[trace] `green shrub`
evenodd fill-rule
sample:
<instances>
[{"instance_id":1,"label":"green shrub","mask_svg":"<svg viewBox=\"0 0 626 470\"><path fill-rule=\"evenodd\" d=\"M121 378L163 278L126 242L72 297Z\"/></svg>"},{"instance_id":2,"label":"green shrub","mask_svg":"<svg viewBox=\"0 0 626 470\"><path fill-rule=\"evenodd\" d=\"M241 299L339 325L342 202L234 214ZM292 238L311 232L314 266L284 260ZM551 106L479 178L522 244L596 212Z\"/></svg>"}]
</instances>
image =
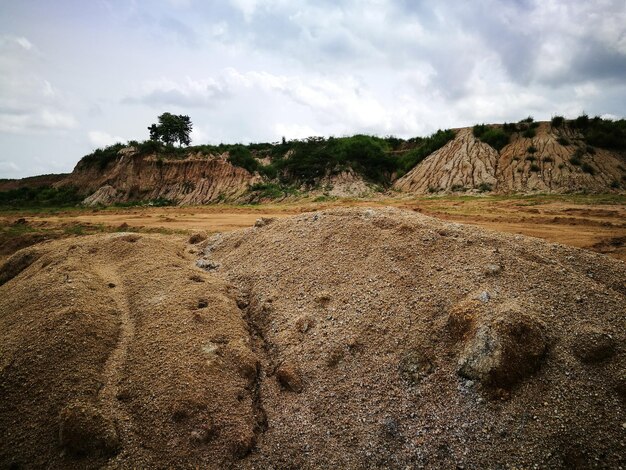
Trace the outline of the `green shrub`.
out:
<instances>
[{"instance_id":1,"label":"green shrub","mask_svg":"<svg viewBox=\"0 0 626 470\"><path fill-rule=\"evenodd\" d=\"M613 180L610 185L610 187L614 189L618 189L620 188L620 184L619 181L615 180Z\"/></svg>"},{"instance_id":2,"label":"green shrub","mask_svg":"<svg viewBox=\"0 0 626 470\"><path fill-rule=\"evenodd\" d=\"M288 196L289 195L294 195L298 193L297 189L293 187L285 185L269 182L271 183L257 183L249 187L249 192L256 192L260 199L276 199Z\"/></svg>"},{"instance_id":3,"label":"green shrub","mask_svg":"<svg viewBox=\"0 0 626 470\"><path fill-rule=\"evenodd\" d=\"M117 143L103 148L99 148L90 154L84 156L80 161L78 165L87 167L96 166L101 170L105 169L106 167L118 157L118 152L126 146L121 143Z\"/></svg>"},{"instance_id":4,"label":"green shrub","mask_svg":"<svg viewBox=\"0 0 626 470\"><path fill-rule=\"evenodd\" d=\"M499 151L510 142L510 135L502 129L490 127L483 124L473 126L473 135L477 138Z\"/></svg>"},{"instance_id":5,"label":"green shrub","mask_svg":"<svg viewBox=\"0 0 626 470\"><path fill-rule=\"evenodd\" d=\"M537 148L532 145L528 147L527 150L528 153L533 154L537 152Z\"/></svg>"},{"instance_id":6,"label":"green shrub","mask_svg":"<svg viewBox=\"0 0 626 470\"><path fill-rule=\"evenodd\" d=\"M463 185L459 184L455 184L451 186L451 191L456 192L464 192L467 190Z\"/></svg>"},{"instance_id":7,"label":"green shrub","mask_svg":"<svg viewBox=\"0 0 626 470\"><path fill-rule=\"evenodd\" d=\"M4 208L52 207L64 207L77 205L82 201L83 196L79 194L77 188L73 186L64 186L57 188L45 186L35 188L25 187L8 191L0 192L0 206Z\"/></svg>"},{"instance_id":8,"label":"green shrub","mask_svg":"<svg viewBox=\"0 0 626 470\"><path fill-rule=\"evenodd\" d=\"M479 191L480 192L488 192L492 191L492 185L488 183L484 182L482 184L481 182L477 188Z\"/></svg>"},{"instance_id":9,"label":"green shrub","mask_svg":"<svg viewBox=\"0 0 626 470\"><path fill-rule=\"evenodd\" d=\"M559 169L561 169L565 168L565 164L564 163L560 163L558 166Z\"/></svg>"},{"instance_id":10,"label":"green shrub","mask_svg":"<svg viewBox=\"0 0 626 470\"><path fill-rule=\"evenodd\" d=\"M579 157L573 156L569 159L569 161L572 165L579 166L583 163L582 162Z\"/></svg>"},{"instance_id":11,"label":"green shrub","mask_svg":"<svg viewBox=\"0 0 626 470\"><path fill-rule=\"evenodd\" d=\"M257 170L259 166L258 162L252 155L249 149L242 145L234 145L229 149L228 154L229 152L228 160L232 165L240 167L246 169L248 172L253 173Z\"/></svg>"},{"instance_id":12,"label":"green shrub","mask_svg":"<svg viewBox=\"0 0 626 470\"><path fill-rule=\"evenodd\" d=\"M528 156L524 159L527 161L532 162L536 161L536 157L535 157L531 155L532 156Z\"/></svg>"},{"instance_id":13,"label":"green shrub","mask_svg":"<svg viewBox=\"0 0 626 470\"><path fill-rule=\"evenodd\" d=\"M531 164L529 169L530 169L531 172L538 172L540 171L540 167L536 164L532 163L534 164Z\"/></svg>"},{"instance_id":14,"label":"green shrub","mask_svg":"<svg viewBox=\"0 0 626 470\"><path fill-rule=\"evenodd\" d=\"M445 145L455 137L455 131L447 129L449 130L440 130L428 137L418 140L419 146L398 158L397 163L397 169L400 175L407 173L411 169L426 158L428 156L438 150Z\"/></svg>"},{"instance_id":15,"label":"green shrub","mask_svg":"<svg viewBox=\"0 0 626 470\"><path fill-rule=\"evenodd\" d=\"M582 171L589 174L593 175L595 174L595 170L589 163L585 162L583 162L581 167Z\"/></svg>"},{"instance_id":16,"label":"green shrub","mask_svg":"<svg viewBox=\"0 0 626 470\"><path fill-rule=\"evenodd\" d=\"M532 128L529 127L529 128L524 131L522 135L523 137L528 138L534 138L536 135L536 131Z\"/></svg>"},{"instance_id":17,"label":"green shrub","mask_svg":"<svg viewBox=\"0 0 626 470\"><path fill-rule=\"evenodd\" d=\"M516 124L514 123L504 123L502 127L505 132L509 134L513 134L512 133L517 131L518 129Z\"/></svg>"},{"instance_id":18,"label":"green shrub","mask_svg":"<svg viewBox=\"0 0 626 470\"><path fill-rule=\"evenodd\" d=\"M565 119L563 116L557 115L552 117L551 122L551 126L555 128L562 128L565 123Z\"/></svg>"},{"instance_id":19,"label":"green shrub","mask_svg":"<svg viewBox=\"0 0 626 470\"><path fill-rule=\"evenodd\" d=\"M547 156L542 159L544 163L550 163L554 162L554 159L552 157L548 156Z\"/></svg>"},{"instance_id":20,"label":"green shrub","mask_svg":"<svg viewBox=\"0 0 626 470\"><path fill-rule=\"evenodd\" d=\"M529 115L528 117L520 121L520 123L529 123L527 124L533 123L534 119L533 117Z\"/></svg>"},{"instance_id":21,"label":"green shrub","mask_svg":"<svg viewBox=\"0 0 626 470\"><path fill-rule=\"evenodd\" d=\"M596 154L596 151L594 147L589 145L586 146L586 151L587 153L592 155Z\"/></svg>"},{"instance_id":22,"label":"green shrub","mask_svg":"<svg viewBox=\"0 0 626 470\"><path fill-rule=\"evenodd\" d=\"M570 143L568 139L564 137L559 137L557 140L558 143L563 146L567 146L571 144Z\"/></svg>"}]
</instances>

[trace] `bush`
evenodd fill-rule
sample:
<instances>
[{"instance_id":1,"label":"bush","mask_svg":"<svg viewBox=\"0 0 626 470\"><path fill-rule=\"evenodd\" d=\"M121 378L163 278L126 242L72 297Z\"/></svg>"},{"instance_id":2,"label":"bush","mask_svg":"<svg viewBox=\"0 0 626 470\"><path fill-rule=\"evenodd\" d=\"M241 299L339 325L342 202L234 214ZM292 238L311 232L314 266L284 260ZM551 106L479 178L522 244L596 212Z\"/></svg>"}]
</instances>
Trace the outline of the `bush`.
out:
<instances>
[{"instance_id":1,"label":"bush","mask_svg":"<svg viewBox=\"0 0 626 470\"><path fill-rule=\"evenodd\" d=\"M584 112L582 115L578 117L572 122L572 126L577 129L581 130L585 130L589 127L590 121L588 115Z\"/></svg>"},{"instance_id":2,"label":"bush","mask_svg":"<svg viewBox=\"0 0 626 470\"><path fill-rule=\"evenodd\" d=\"M595 170L589 163L585 162L583 162L581 167L582 171L589 174L593 175L595 174Z\"/></svg>"},{"instance_id":3,"label":"bush","mask_svg":"<svg viewBox=\"0 0 626 470\"><path fill-rule=\"evenodd\" d=\"M518 129L516 124L514 123L504 123L502 127L505 132L509 134L513 134L512 133L517 131Z\"/></svg>"},{"instance_id":4,"label":"bush","mask_svg":"<svg viewBox=\"0 0 626 470\"><path fill-rule=\"evenodd\" d=\"M510 142L510 135L506 133L503 129L490 127L483 124L473 126L473 135L477 138L499 151Z\"/></svg>"},{"instance_id":5,"label":"bush","mask_svg":"<svg viewBox=\"0 0 626 470\"><path fill-rule=\"evenodd\" d=\"M482 183L480 183L477 189L480 191L478 192L488 192L492 191L492 185L488 183L484 182Z\"/></svg>"},{"instance_id":6,"label":"bush","mask_svg":"<svg viewBox=\"0 0 626 470\"><path fill-rule=\"evenodd\" d=\"M529 169L530 169L531 172L538 172L540 171L540 167L536 164L532 163L534 164L531 164Z\"/></svg>"},{"instance_id":7,"label":"bush","mask_svg":"<svg viewBox=\"0 0 626 470\"><path fill-rule=\"evenodd\" d=\"M554 160L552 157L548 156L547 156L543 158L543 162L547 163L551 163L555 161Z\"/></svg>"},{"instance_id":8,"label":"bush","mask_svg":"<svg viewBox=\"0 0 626 470\"><path fill-rule=\"evenodd\" d=\"M615 180L611 182L610 187L614 189L618 189L620 188L620 184L619 181Z\"/></svg>"},{"instance_id":9,"label":"bush","mask_svg":"<svg viewBox=\"0 0 626 470\"><path fill-rule=\"evenodd\" d=\"M562 128L565 123L565 119L563 116L557 115L552 117L551 122L551 126L555 128Z\"/></svg>"},{"instance_id":10,"label":"bush","mask_svg":"<svg viewBox=\"0 0 626 470\"><path fill-rule=\"evenodd\" d=\"M228 154L229 152L228 160L232 165L240 167L246 169L248 172L253 173L257 170L259 166L258 162L252 155L249 149L242 145L234 145L229 149Z\"/></svg>"},{"instance_id":11,"label":"bush","mask_svg":"<svg viewBox=\"0 0 626 470\"><path fill-rule=\"evenodd\" d=\"M537 148L532 145L528 147L527 150L528 153L533 154L537 152Z\"/></svg>"},{"instance_id":12,"label":"bush","mask_svg":"<svg viewBox=\"0 0 626 470\"><path fill-rule=\"evenodd\" d=\"M117 143L103 148L99 148L90 154L86 155L80 160L79 165L88 167L93 166L97 166L101 170L107 167L110 163L116 159L120 150L126 146L121 143Z\"/></svg>"},{"instance_id":13,"label":"bush","mask_svg":"<svg viewBox=\"0 0 626 470\"><path fill-rule=\"evenodd\" d=\"M570 143L568 139L564 137L559 137L557 140L558 143L563 146L567 146L571 144Z\"/></svg>"},{"instance_id":14,"label":"bush","mask_svg":"<svg viewBox=\"0 0 626 470\"><path fill-rule=\"evenodd\" d=\"M569 161L572 165L579 166L583 163L582 162L579 157L573 156L569 159Z\"/></svg>"},{"instance_id":15,"label":"bush","mask_svg":"<svg viewBox=\"0 0 626 470\"><path fill-rule=\"evenodd\" d=\"M83 198L78 192L77 188L73 186L65 186L57 188L46 186L36 188L24 187L10 191L0 192L0 206L7 208L46 207L60 207L73 206L79 204Z\"/></svg>"},{"instance_id":16,"label":"bush","mask_svg":"<svg viewBox=\"0 0 626 470\"><path fill-rule=\"evenodd\" d=\"M522 136L526 138L533 138L536 136L536 132L535 129L529 127L523 132Z\"/></svg>"},{"instance_id":17,"label":"bush","mask_svg":"<svg viewBox=\"0 0 626 470\"><path fill-rule=\"evenodd\" d=\"M524 159L527 161L532 162L536 161L536 157L535 157L531 155L532 156L528 156Z\"/></svg>"},{"instance_id":18,"label":"bush","mask_svg":"<svg viewBox=\"0 0 626 470\"><path fill-rule=\"evenodd\" d=\"M520 123L529 123L527 124L533 123L534 119L533 117L529 115L528 117L520 121Z\"/></svg>"},{"instance_id":19,"label":"bush","mask_svg":"<svg viewBox=\"0 0 626 470\"><path fill-rule=\"evenodd\" d=\"M588 154L595 155L596 153L596 152L595 148L589 145L586 146L586 151Z\"/></svg>"},{"instance_id":20,"label":"bush","mask_svg":"<svg viewBox=\"0 0 626 470\"><path fill-rule=\"evenodd\" d=\"M437 132L428 137L419 140L419 146L398 158L397 163L397 169L400 174L404 174L426 158L428 156L445 145L455 137L455 132L452 130L438 130Z\"/></svg>"}]
</instances>

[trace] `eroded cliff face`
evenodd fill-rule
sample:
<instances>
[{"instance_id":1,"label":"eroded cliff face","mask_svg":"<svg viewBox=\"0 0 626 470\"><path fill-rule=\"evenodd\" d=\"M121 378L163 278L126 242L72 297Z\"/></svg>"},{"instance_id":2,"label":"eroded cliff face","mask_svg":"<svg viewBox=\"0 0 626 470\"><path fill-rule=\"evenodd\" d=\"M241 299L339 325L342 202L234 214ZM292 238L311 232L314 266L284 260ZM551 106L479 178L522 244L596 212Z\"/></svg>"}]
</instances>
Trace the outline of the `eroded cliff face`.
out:
<instances>
[{"instance_id":1,"label":"eroded cliff face","mask_svg":"<svg viewBox=\"0 0 626 470\"><path fill-rule=\"evenodd\" d=\"M258 175L254 175L242 168L231 165L226 159L226 155L215 155L207 156L200 154L193 155L181 160L160 160L153 156L139 156L130 151L121 152L117 160L101 170L97 165L88 166L79 162L75 169L62 183L76 185L87 197L85 202L92 205L144 200L167 199L180 204L201 204L226 200L233 201L245 194L250 186L261 179Z\"/></svg>"},{"instance_id":2,"label":"eroded cliff face","mask_svg":"<svg viewBox=\"0 0 626 470\"><path fill-rule=\"evenodd\" d=\"M495 176L498 162L498 154L496 150L475 138L472 133L472 129L466 128L458 131L456 137L440 149L430 155L393 185L398 189L406 192L423 193L445 190L450 191L465 188L477 188L482 184L496 185L496 180Z\"/></svg>"},{"instance_id":3,"label":"eroded cliff face","mask_svg":"<svg viewBox=\"0 0 626 470\"><path fill-rule=\"evenodd\" d=\"M469 191L475 190L501 192L571 192L575 191L608 192L612 190L612 183L621 181L626 165L623 156L607 150L587 147L580 134L569 128L554 129L545 121L536 128L536 136L532 138L522 137L520 133L513 134L510 143L499 152L487 144L474 137L471 128L460 129L453 140L429 156L394 184L398 190L415 193ZM559 138L566 138L568 145L559 144ZM578 156L577 164L572 163L571 158Z\"/></svg>"}]
</instances>

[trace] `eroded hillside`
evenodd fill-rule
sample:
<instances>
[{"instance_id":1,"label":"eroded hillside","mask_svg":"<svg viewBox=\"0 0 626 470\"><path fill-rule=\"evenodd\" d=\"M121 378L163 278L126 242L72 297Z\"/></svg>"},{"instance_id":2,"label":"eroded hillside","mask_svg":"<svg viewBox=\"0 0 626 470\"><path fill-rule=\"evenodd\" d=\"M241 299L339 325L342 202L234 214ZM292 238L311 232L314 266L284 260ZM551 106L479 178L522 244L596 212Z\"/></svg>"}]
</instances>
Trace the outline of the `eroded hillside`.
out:
<instances>
[{"instance_id":1,"label":"eroded hillside","mask_svg":"<svg viewBox=\"0 0 626 470\"><path fill-rule=\"evenodd\" d=\"M394 209L342 209L307 214L280 220L260 219L254 228L185 241L149 235L115 234L46 243L17 253L0 270L0 370L3 399L0 405L0 461L3 467L29 463L54 468L105 466L111 467L368 468L393 467L479 468L623 466L623 424L626 419L625 339L626 269L624 263L600 255L520 236L499 234Z\"/></svg>"},{"instance_id":2,"label":"eroded hillside","mask_svg":"<svg viewBox=\"0 0 626 470\"><path fill-rule=\"evenodd\" d=\"M592 192L606 192L619 189L626 176L626 160L619 153L591 146L586 143L581 133L567 125L557 128L552 127L549 122L536 123L532 137L516 132L511 135L510 142L499 151L475 137L471 128L459 129L455 139L428 157L407 174L395 182L394 186L401 191L416 193L459 192L473 191L503 193L553 192L560 193L585 191Z\"/></svg>"}]
</instances>

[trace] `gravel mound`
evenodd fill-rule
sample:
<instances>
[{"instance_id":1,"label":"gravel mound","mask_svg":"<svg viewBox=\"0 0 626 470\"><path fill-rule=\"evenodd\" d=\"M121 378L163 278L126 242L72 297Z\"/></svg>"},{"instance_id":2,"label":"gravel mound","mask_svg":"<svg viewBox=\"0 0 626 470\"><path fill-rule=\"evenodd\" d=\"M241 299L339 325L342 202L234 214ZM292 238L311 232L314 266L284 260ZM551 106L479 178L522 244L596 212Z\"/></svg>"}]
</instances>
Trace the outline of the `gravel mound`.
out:
<instances>
[{"instance_id":1,"label":"gravel mound","mask_svg":"<svg viewBox=\"0 0 626 470\"><path fill-rule=\"evenodd\" d=\"M202 240L131 234L109 234L45 243L18 252L0 268L0 459L0 467L95 468L533 468L618 468L625 465L626 401L625 387L626 265L608 257L525 237L495 233L394 209L341 209L301 215Z\"/></svg>"},{"instance_id":2,"label":"gravel mound","mask_svg":"<svg viewBox=\"0 0 626 470\"><path fill-rule=\"evenodd\" d=\"M240 288L240 300L255 331L255 350L261 359L259 395L267 420L267 430L260 434L254 451L247 460L251 467L303 468L523 468L618 467L624 464L626 415L622 372L626 367L623 347L626 329L626 265L603 256L520 236L495 233L393 209L340 209L295 217L208 239L203 258L220 264L220 274Z\"/></svg>"}]
</instances>

